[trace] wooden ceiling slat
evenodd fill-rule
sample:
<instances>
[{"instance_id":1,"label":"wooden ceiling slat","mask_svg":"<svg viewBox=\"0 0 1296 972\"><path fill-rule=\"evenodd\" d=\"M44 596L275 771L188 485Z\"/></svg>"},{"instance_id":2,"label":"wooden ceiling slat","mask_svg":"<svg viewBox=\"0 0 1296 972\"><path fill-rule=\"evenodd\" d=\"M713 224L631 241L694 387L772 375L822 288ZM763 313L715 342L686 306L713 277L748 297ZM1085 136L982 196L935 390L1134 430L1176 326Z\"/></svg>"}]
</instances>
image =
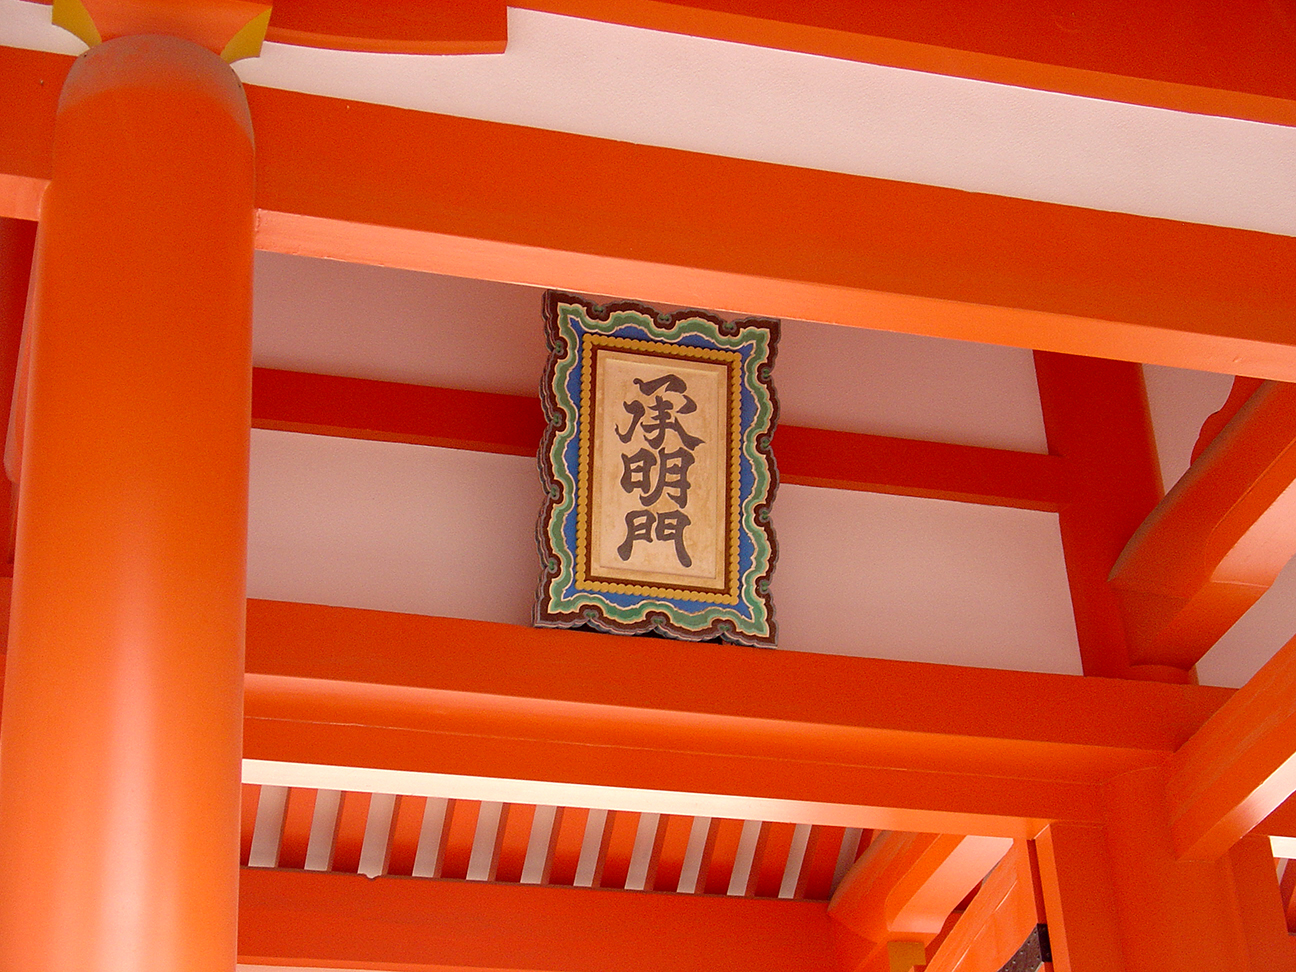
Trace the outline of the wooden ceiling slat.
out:
<instances>
[{"instance_id":1,"label":"wooden ceiling slat","mask_svg":"<svg viewBox=\"0 0 1296 972\"><path fill-rule=\"evenodd\" d=\"M424 817L428 801L426 797L403 795L397 798L392 824L389 834L387 874L408 876L413 874Z\"/></svg>"},{"instance_id":2,"label":"wooden ceiling slat","mask_svg":"<svg viewBox=\"0 0 1296 972\"><path fill-rule=\"evenodd\" d=\"M318 791L313 788L294 787L289 789L285 812L284 823L279 847L278 866L289 868L305 868Z\"/></svg>"}]
</instances>

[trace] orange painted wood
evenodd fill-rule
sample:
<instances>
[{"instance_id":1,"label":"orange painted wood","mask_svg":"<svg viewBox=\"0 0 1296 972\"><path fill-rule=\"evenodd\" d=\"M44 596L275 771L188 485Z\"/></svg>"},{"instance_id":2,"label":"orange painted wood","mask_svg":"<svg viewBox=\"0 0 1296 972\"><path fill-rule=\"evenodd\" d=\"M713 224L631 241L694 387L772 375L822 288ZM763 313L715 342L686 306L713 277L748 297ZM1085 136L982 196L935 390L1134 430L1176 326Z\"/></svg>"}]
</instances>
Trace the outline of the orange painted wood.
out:
<instances>
[{"instance_id":1,"label":"orange painted wood","mask_svg":"<svg viewBox=\"0 0 1296 972\"><path fill-rule=\"evenodd\" d=\"M627 878L641 817L640 813L625 811L608 811L594 883L594 887L613 888L624 888Z\"/></svg>"},{"instance_id":2,"label":"orange painted wood","mask_svg":"<svg viewBox=\"0 0 1296 972\"><path fill-rule=\"evenodd\" d=\"M576 875L589 816L589 809L566 807L560 808L555 820L545 884L572 886Z\"/></svg>"},{"instance_id":3,"label":"orange painted wood","mask_svg":"<svg viewBox=\"0 0 1296 972\"><path fill-rule=\"evenodd\" d=\"M1296 552L1296 385L1268 382L1256 390L1130 540L1114 567L1110 580L1120 599L1134 661L1189 668L1257 601Z\"/></svg>"},{"instance_id":4,"label":"orange painted wood","mask_svg":"<svg viewBox=\"0 0 1296 972\"><path fill-rule=\"evenodd\" d=\"M746 891L747 896L776 898L781 887L796 825L788 823L767 821L762 823Z\"/></svg>"},{"instance_id":5,"label":"orange painted wood","mask_svg":"<svg viewBox=\"0 0 1296 972\"><path fill-rule=\"evenodd\" d=\"M1169 762L1170 777L1166 789L1176 851L1181 857L1214 860L1284 803L1296 790L1296 638L1283 647L1176 752Z\"/></svg>"},{"instance_id":6,"label":"orange painted wood","mask_svg":"<svg viewBox=\"0 0 1296 972\"><path fill-rule=\"evenodd\" d=\"M744 824L743 820L728 818L714 818L711 822L701 872L703 876L698 885L697 893L726 894L730 886Z\"/></svg>"},{"instance_id":7,"label":"orange painted wood","mask_svg":"<svg viewBox=\"0 0 1296 972\"><path fill-rule=\"evenodd\" d=\"M1120 924L1107 845L1103 827L1056 823L1041 833L1036 841L1040 882L1055 969L1059 972L1112 972L1125 969Z\"/></svg>"},{"instance_id":8,"label":"orange painted wood","mask_svg":"<svg viewBox=\"0 0 1296 972\"><path fill-rule=\"evenodd\" d=\"M253 375L253 427L257 428L409 443L533 457L538 447L544 419L537 398L274 370L257 368Z\"/></svg>"},{"instance_id":9,"label":"orange painted wood","mask_svg":"<svg viewBox=\"0 0 1296 972\"><path fill-rule=\"evenodd\" d=\"M416 3L405 0L276 0L265 39L277 43L341 50L407 54L469 54L504 53L507 38L506 5L500 0L442 0Z\"/></svg>"},{"instance_id":10,"label":"orange painted wood","mask_svg":"<svg viewBox=\"0 0 1296 972\"><path fill-rule=\"evenodd\" d=\"M240 834L240 862L241 866L247 866L254 834L258 805L262 786L250 784L242 784L241 789Z\"/></svg>"},{"instance_id":11,"label":"orange painted wood","mask_svg":"<svg viewBox=\"0 0 1296 972\"><path fill-rule=\"evenodd\" d=\"M109 968L128 956L140 967L227 970L234 946L241 803L242 655L244 625L254 163L250 126L237 78L219 58L183 41L154 37L117 40L85 54L62 88L51 183L42 201L32 312L34 341L25 420L18 536L0 754L0 968ZM125 898L130 912L112 911Z\"/></svg>"},{"instance_id":12,"label":"orange painted wood","mask_svg":"<svg viewBox=\"0 0 1296 972\"><path fill-rule=\"evenodd\" d=\"M631 293L642 299L935 335L1296 381L1296 351L1288 324L1296 313L1296 239L718 157L249 87L258 140L258 246L268 249L599 293ZM15 93L0 124L0 215L34 216L41 180L48 178L48 119L54 103L32 76L66 70L67 60L0 49L0 80ZM770 247L790 223L798 226L798 247ZM550 215L557 210L582 213L576 226L558 226ZM724 247L713 246L735 226L745 230Z\"/></svg>"},{"instance_id":13,"label":"orange painted wood","mask_svg":"<svg viewBox=\"0 0 1296 972\"><path fill-rule=\"evenodd\" d=\"M1238 912L1243 928L1251 969L1296 972L1296 953L1288 929L1287 913L1275 868L1273 855L1267 839L1258 835L1249 835L1238 842L1229 852L1228 863L1238 900Z\"/></svg>"},{"instance_id":14,"label":"orange painted wood","mask_svg":"<svg viewBox=\"0 0 1296 972\"><path fill-rule=\"evenodd\" d=\"M13 401L19 357L19 350L27 304L37 224L22 220L0 218L0 406ZM17 505L16 487L7 479L0 482L0 520L6 525L3 547L0 551L0 575L11 576L14 549ZM0 408L6 429L10 426L9 410Z\"/></svg>"},{"instance_id":15,"label":"orange painted wood","mask_svg":"<svg viewBox=\"0 0 1296 972\"><path fill-rule=\"evenodd\" d=\"M253 427L531 456L537 449L544 420L536 398L264 369L253 370ZM1012 507L1057 511L1065 495L1063 463L1053 456L782 425L773 440L781 481L794 484L900 494Z\"/></svg>"},{"instance_id":16,"label":"orange painted wood","mask_svg":"<svg viewBox=\"0 0 1296 972\"><path fill-rule=\"evenodd\" d=\"M246 756L256 759L485 776L517 782L512 802L553 802L553 796L526 790L526 780L564 783L573 803L599 803L591 785L735 796L860 806L860 824L1019 835L1025 820L1096 819L1095 783L1132 767L1161 763L1232 693L1202 686L1100 681L1083 678L621 638L586 633L252 600L249 604Z\"/></svg>"},{"instance_id":17,"label":"orange painted wood","mask_svg":"<svg viewBox=\"0 0 1296 972\"><path fill-rule=\"evenodd\" d=\"M336 821L330 863L330 870L346 873L357 873L359 865L372 797L368 792L346 791L342 795Z\"/></svg>"},{"instance_id":18,"label":"orange painted wood","mask_svg":"<svg viewBox=\"0 0 1296 972\"><path fill-rule=\"evenodd\" d=\"M241 887L239 962L254 965L403 969L407 972L443 972L448 969L549 970L553 972L754 972L822 972L834 965L823 903L662 894L628 894L622 891L476 882L458 882L244 869Z\"/></svg>"},{"instance_id":19,"label":"orange painted wood","mask_svg":"<svg viewBox=\"0 0 1296 972\"><path fill-rule=\"evenodd\" d=\"M1068 463L1071 498L1059 511L1059 524L1083 668L1086 675L1152 678L1167 681L1189 681L1186 669L1142 667L1133 671L1119 604L1108 583L1108 575L1132 535L1161 498L1161 482L1140 367L1130 363L1037 352L1034 357L1042 411L1050 451Z\"/></svg>"},{"instance_id":20,"label":"orange painted wood","mask_svg":"<svg viewBox=\"0 0 1296 972\"><path fill-rule=\"evenodd\" d=\"M472 853L481 805L480 801L456 799L448 801L445 821L442 832L437 877L462 879L466 877Z\"/></svg>"},{"instance_id":21,"label":"orange painted wood","mask_svg":"<svg viewBox=\"0 0 1296 972\"><path fill-rule=\"evenodd\" d=\"M838 887L829 905L829 915L863 939L882 947L887 941L909 941L930 942L940 933L949 915L980 882L1011 846L1011 842L1001 838L888 832L877 836Z\"/></svg>"},{"instance_id":22,"label":"orange painted wood","mask_svg":"<svg viewBox=\"0 0 1296 972\"><path fill-rule=\"evenodd\" d=\"M647 889L661 891L676 891L679 886L683 863L693 824L693 817L680 815L664 814L660 818L645 885Z\"/></svg>"},{"instance_id":23,"label":"orange painted wood","mask_svg":"<svg viewBox=\"0 0 1296 972\"><path fill-rule=\"evenodd\" d=\"M396 798L391 827L389 832L386 873L402 876L412 875L416 859L427 802L427 797L401 795Z\"/></svg>"},{"instance_id":24,"label":"orange painted wood","mask_svg":"<svg viewBox=\"0 0 1296 972\"><path fill-rule=\"evenodd\" d=\"M536 809L534 805L524 804L506 804L501 821L500 830L501 835L493 880L512 882L520 881L524 867Z\"/></svg>"},{"instance_id":25,"label":"orange painted wood","mask_svg":"<svg viewBox=\"0 0 1296 972\"><path fill-rule=\"evenodd\" d=\"M1289 67L1296 55L1289 22L1277 8L1257 0L1229 3L1227 16L1215 16L1219 8L1204 3L1102 2L1058 10L1021 0L1004 4L911 4L799 3L783 0L523 0L526 7L593 19L981 80L1200 113L1225 115L1289 124L1296 120L1296 82Z\"/></svg>"},{"instance_id":26,"label":"orange painted wood","mask_svg":"<svg viewBox=\"0 0 1296 972\"><path fill-rule=\"evenodd\" d=\"M1114 778L1104 788L1106 842L1126 968L1131 972L1147 969L1174 969L1178 972L1217 972L1221 969L1250 969L1247 924L1240 913L1245 904L1227 854L1214 861L1178 859L1166 804L1166 773L1162 767L1149 767Z\"/></svg>"},{"instance_id":27,"label":"orange painted wood","mask_svg":"<svg viewBox=\"0 0 1296 972\"><path fill-rule=\"evenodd\" d=\"M1034 882L1026 841L1016 841L1006 857L991 872L937 950L930 952L925 972L1000 972L1032 933L1037 925L1045 923L1045 915L1037 908Z\"/></svg>"},{"instance_id":28,"label":"orange painted wood","mask_svg":"<svg viewBox=\"0 0 1296 972\"><path fill-rule=\"evenodd\" d=\"M292 787L288 793L278 855L278 867L305 868L318 790L311 788Z\"/></svg>"},{"instance_id":29,"label":"orange painted wood","mask_svg":"<svg viewBox=\"0 0 1296 972\"><path fill-rule=\"evenodd\" d=\"M819 825L812 827L808 840L802 868L794 894L794 898L826 901L831 897L836 866L841 850L845 828Z\"/></svg>"},{"instance_id":30,"label":"orange painted wood","mask_svg":"<svg viewBox=\"0 0 1296 972\"><path fill-rule=\"evenodd\" d=\"M1233 384L1225 401L1221 407L1204 421L1190 456L1190 462L1194 463L1263 383L1263 379L1235 376Z\"/></svg>"},{"instance_id":31,"label":"orange painted wood","mask_svg":"<svg viewBox=\"0 0 1296 972\"><path fill-rule=\"evenodd\" d=\"M778 426L773 442L781 481L794 484L905 495L1056 512L1065 501L1067 492L1064 464L1054 456L785 425Z\"/></svg>"}]
</instances>

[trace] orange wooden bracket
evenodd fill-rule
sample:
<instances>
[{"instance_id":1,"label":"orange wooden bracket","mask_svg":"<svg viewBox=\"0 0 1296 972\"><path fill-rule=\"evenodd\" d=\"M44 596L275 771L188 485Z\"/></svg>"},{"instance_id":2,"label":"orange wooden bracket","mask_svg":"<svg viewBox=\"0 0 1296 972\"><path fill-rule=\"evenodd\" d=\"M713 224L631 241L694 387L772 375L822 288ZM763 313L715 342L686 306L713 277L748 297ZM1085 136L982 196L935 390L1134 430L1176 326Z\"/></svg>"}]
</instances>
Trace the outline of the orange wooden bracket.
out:
<instances>
[{"instance_id":1,"label":"orange wooden bracket","mask_svg":"<svg viewBox=\"0 0 1296 972\"><path fill-rule=\"evenodd\" d=\"M407 972L444 972L449 969L544 970L554 972L726 972L821 972L832 964L829 924L824 903L734 897L627 893L623 891L382 877L372 880L357 875L246 869L241 872L239 924L239 962L254 965L403 969Z\"/></svg>"},{"instance_id":2,"label":"orange wooden bracket","mask_svg":"<svg viewBox=\"0 0 1296 972\"><path fill-rule=\"evenodd\" d=\"M1296 638L1281 649L1179 749L1169 762L1170 775L1166 789L1175 848L1180 857L1211 860L1219 857L1296 792Z\"/></svg>"},{"instance_id":3,"label":"orange wooden bracket","mask_svg":"<svg viewBox=\"0 0 1296 972\"><path fill-rule=\"evenodd\" d=\"M877 835L844 878L829 904L829 915L872 946L858 967L866 970L882 964L883 953L891 961L889 943L910 942L925 946L939 934L951 912L981 881L1012 846L1012 840L997 838L889 832Z\"/></svg>"},{"instance_id":4,"label":"orange wooden bracket","mask_svg":"<svg viewBox=\"0 0 1296 972\"><path fill-rule=\"evenodd\" d=\"M1190 669L1271 585L1296 549L1296 385L1268 381L1250 397L1129 541L1110 575L1122 606L1133 661Z\"/></svg>"},{"instance_id":5,"label":"orange wooden bracket","mask_svg":"<svg viewBox=\"0 0 1296 972\"><path fill-rule=\"evenodd\" d=\"M1137 676L1187 682L1187 672L1172 670L1132 671L1118 604L1108 584L1108 574L1124 546L1161 496L1161 485L1141 369L1136 364L1036 351L1034 359L1044 423L1050 450L1068 462L1070 500L1060 510L1059 523L1084 673L1109 677Z\"/></svg>"},{"instance_id":6,"label":"orange wooden bracket","mask_svg":"<svg viewBox=\"0 0 1296 972\"><path fill-rule=\"evenodd\" d=\"M926 972L1000 972L1045 919L1037 891L1037 884L1027 840L1018 840L980 886L971 902L927 965Z\"/></svg>"},{"instance_id":7,"label":"orange wooden bracket","mask_svg":"<svg viewBox=\"0 0 1296 972\"><path fill-rule=\"evenodd\" d=\"M252 425L256 428L420 444L516 455L535 456L544 419L536 398L255 368L253 379ZM899 494L1031 509L1057 510L1065 491L1062 460L1052 456L783 425L776 432L774 444L781 480L786 483Z\"/></svg>"}]
</instances>

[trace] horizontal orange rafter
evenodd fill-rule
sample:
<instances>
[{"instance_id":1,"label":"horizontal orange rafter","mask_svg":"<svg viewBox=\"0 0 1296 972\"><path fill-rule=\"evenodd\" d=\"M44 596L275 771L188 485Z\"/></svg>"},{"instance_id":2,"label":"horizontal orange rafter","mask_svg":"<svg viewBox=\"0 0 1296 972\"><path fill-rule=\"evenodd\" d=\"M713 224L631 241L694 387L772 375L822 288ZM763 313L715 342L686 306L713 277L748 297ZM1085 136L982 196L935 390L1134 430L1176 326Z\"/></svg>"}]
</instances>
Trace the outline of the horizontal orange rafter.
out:
<instances>
[{"instance_id":1,"label":"horizontal orange rafter","mask_svg":"<svg viewBox=\"0 0 1296 972\"><path fill-rule=\"evenodd\" d=\"M261 773L298 775L253 781L382 790L384 786L476 786L476 791L432 795L746 818L758 804L772 820L1012 836L1032 833L1046 818L1098 819L1094 783L1128 769L1163 762L1230 694L1229 690L989 670L664 641L267 601L249 601L245 752Z\"/></svg>"},{"instance_id":2,"label":"horizontal orange rafter","mask_svg":"<svg viewBox=\"0 0 1296 972\"><path fill-rule=\"evenodd\" d=\"M1296 551L1296 385L1268 381L1259 387L1134 534L1112 570L1111 582L1121 603L1133 662L1190 667L1261 597Z\"/></svg>"},{"instance_id":3,"label":"horizontal orange rafter","mask_svg":"<svg viewBox=\"0 0 1296 972\"><path fill-rule=\"evenodd\" d=\"M580 972L821 972L833 965L825 905L821 902L662 894L636 894L613 890L408 879L244 868L240 877L239 962L253 965L395 969L411 972L443 972L454 969Z\"/></svg>"},{"instance_id":4,"label":"horizontal orange rafter","mask_svg":"<svg viewBox=\"0 0 1296 972\"><path fill-rule=\"evenodd\" d=\"M1170 775L1166 789L1176 850L1180 857L1215 860L1278 808L1296 791L1296 638L1283 647L1178 750L1169 763Z\"/></svg>"},{"instance_id":5,"label":"horizontal orange rafter","mask_svg":"<svg viewBox=\"0 0 1296 972\"><path fill-rule=\"evenodd\" d=\"M537 398L264 369L255 369L253 381L253 426L257 428L421 444L524 456L535 456L544 422ZM1057 510L1063 499L1062 461L1054 456L782 425L776 431L774 447L782 483L890 493L1052 511Z\"/></svg>"},{"instance_id":6,"label":"horizontal orange rafter","mask_svg":"<svg viewBox=\"0 0 1296 972\"><path fill-rule=\"evenodd\" d=\"M1236 0L1224 7L1208 2L1161 3L1102 0L1062 9L1028 0L948 4L808 3L785 0L520 0L520 6L585 18L982 80L1178 110L1296 124L1296 35L1278 6L1259 0Z\"/></svg>"},{"instance_id":7,"label":"horizontal orange rafter","mask_svg":"<svg viewBox=\"0 0 1296 972\"><path fill-rule=\"evenodd\" d=\"M1296 238L1141 217L666 149L249 86L247 92L258 139L258 247L272 250L689 305L1295 380ZM0 126L0 214L34 218L41 187L48 176L54 96L70 58L0 48L0 87L9 96Z\"/></svg>"}]
</instances>

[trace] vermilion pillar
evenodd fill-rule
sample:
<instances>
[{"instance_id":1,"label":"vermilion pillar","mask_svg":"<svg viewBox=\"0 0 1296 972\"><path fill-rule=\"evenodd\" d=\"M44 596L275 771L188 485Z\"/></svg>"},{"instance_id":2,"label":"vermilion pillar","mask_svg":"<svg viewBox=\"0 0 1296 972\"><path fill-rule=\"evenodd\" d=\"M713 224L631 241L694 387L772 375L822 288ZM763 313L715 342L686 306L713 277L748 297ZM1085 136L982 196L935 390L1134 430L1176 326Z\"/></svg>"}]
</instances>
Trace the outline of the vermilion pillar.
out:
<instances>
[{"instance_id":1,"label":"vermilion pillar","mask_svg":"<svg viewBox=\"0 0 1296 972\"><path fill-rule=\"evenodd\" d=\"M0 737L0 969L51 972L230 972L235 962L247 471L250 386L250 314L253 216L253 141L245 100L234 74L216 55L185 39L137 35L110 41L84 54L68 75L57 117L52 182L43 201L36 253L30 362L19 474L21 489L10 644Z\"/></svg>"}]
</instances>

